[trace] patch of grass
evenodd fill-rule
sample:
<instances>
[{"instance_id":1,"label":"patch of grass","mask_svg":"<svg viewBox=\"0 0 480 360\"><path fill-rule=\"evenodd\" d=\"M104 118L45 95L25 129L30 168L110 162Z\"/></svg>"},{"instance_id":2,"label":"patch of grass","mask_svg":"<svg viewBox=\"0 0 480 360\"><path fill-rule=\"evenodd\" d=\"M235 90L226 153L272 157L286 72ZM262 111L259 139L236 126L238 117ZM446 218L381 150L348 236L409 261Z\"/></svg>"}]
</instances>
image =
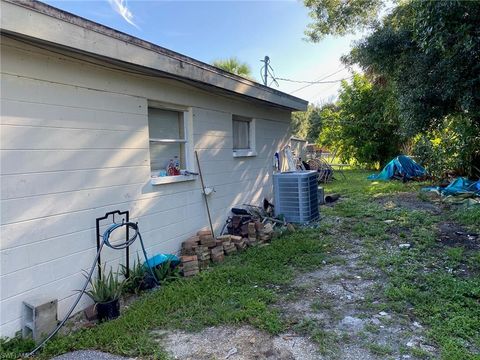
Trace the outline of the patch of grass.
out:
<instances>
[{"instance_id":1,"label":"patch of grass","mask_svg":"<svg viewBox=\"0 0 480 360\"><path fill-rule=\"evenodd\" d=\"M327 310L331 310L334 306L334 305L331 300L327 299L317 299L313 301L311 305L311 309L317 312L321 312Z\"/></svg>"},{"instance_id":2,"label":"patch of grass","mask_svg":"<svg viewBox=\"0 0 480 360\"><path fill-rule=\"evenodd\" d=\"M378 334L380 331L380 327L377 325L371 324L367 324L364 326L364 330L371 333Z\"/></svg>"},{"instance_id":3,"label":"patch of grass","mask_svg":"<svg viewBox=\"0 0 480 360\"><path fill-rule=\"evenodd\" d=\"M318 345L319 351L322 355L328 355L332 356L336 354L338 350L340 338L334 332L316 328L311 334L311 339Z\"/></svg>"},{"instance_id":4,"label":"patch of grass","mask_svg":"<svg viewBox=\"0 0 480 360\"><path fill-rule=\"evenodd\" d=\"M480 231L480 221L479 223L480 215L480 206L475 206L468 208L461 208L451 212L452 219L461 224L468 226L471 230L476 231Z\"/></svg>"},{"instance_id":5,"label":"patch of grass","mask_svg":"<svg viewBox=\"0 0 480 360\"><path fill-rule=\"evenodd\" d=\"M412 355L419 359L428 359L432 358L431 354L424 350L420 348L419 348L414 347L410 349L411 356Z\"/></svg>"},{"instance_id":6,"label":"patch of grass","mask_svg":"<svg viewBox=\"0 0 480 360\"><path fill-rule=\"evenodd\" d=\"M374 354L380 356L392 355L393 351L389 346L372 343L368 345L368 349Z\"/></svg>"},{"instance_id":7,"label":"patch of grass","mask_svg":"<svg viewBox=\"0 0 480 360\"><path fill-rule=\"evenodd\" d=\"M462 247L455 247L451 248L447 248L446 253L450 266L455 267L459 265L462 261L464 256L464 248Z\"/></svg>"},{"instance_id":8,"label":"patch of grass","mask_svg":"<svg viewBox=\"0 0 480 360\"><path fill-rule=\"evenodd\" d=\"M183 278L165 285L156 290L143 296L129 307L118 319L104 323L68 336L60 336L48 343L40 356L45 358L76 349L91 348L128 356L145 356L162 359L166 355L152 337L149 331L160 328L171 328L196 331L208 326L224 324L249 324L273 334L277 334L286 328L278 312L268 305L277 300L277 296L270 286L289 284L298 272L321 267L325 252L330 250L332 245L327 239L321 237L313 230L294 232L274 241L270 246L261 248L252 248L243 253L230 257L223 263L190 279Z\"/></svg>"},{"instance_id":9,"label":"patch of grass","mask_svg":"<svg viewBox=\"0 0 480 360\"><path fill-rule=\"evenodd\" d=\"M323 355L330 356L334 356L338 352L339 342L341 339L348 340L348 337L342 336L341 338L333 332L325 329L324 328L323 324L317 321L306 318L308 319L303 319L300 323L296 324L293 328L294 331L300 334L309 336L313 342L317 343L319 352Z\"/></svg>"},{"instance_id":10,"label":"patch of grass","mask_svg":"<svg viewBox=\"0 0 480 360\"><path fill-rule=\"evenodd\" d=\"M30 339L23 339L19 333L16 336L10 339L0 339L0 359L16 359L20 358L30 351L35 345L34 341Z\"/></svg>"}]
</instances>

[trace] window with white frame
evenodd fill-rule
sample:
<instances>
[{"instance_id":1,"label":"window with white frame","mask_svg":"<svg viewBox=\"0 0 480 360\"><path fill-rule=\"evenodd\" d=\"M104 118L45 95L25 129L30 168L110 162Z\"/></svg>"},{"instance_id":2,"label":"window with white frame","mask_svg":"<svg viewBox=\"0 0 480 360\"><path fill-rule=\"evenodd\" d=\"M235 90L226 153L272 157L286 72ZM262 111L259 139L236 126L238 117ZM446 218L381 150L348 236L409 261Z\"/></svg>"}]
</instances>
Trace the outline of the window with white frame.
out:
<instances>
[{"instance_id":1,"label":"window with white frame","mask_svg":"<svg viewBox=\"0 0 480 360\"><path fill-rule=\"evenodd\" d=\"M182 178L186 178L183 175L189 164L189 148L187 118L188 112L161 108L149 107L148 112L149 143L150 155L150 163L152 178L165 178L157 183L165 182L169 182L173 177L182 175ZM172 163L175 169L171 173Z\"/></svg>"},{"instance_id":2,"label":"window with white frame","mask_svg":"<svg viewBox=\"0 0 480 360\"><path fill-rule=\"evenodd\" d=\"M254 119L237 115L233 115L232 118L233 150L233 154L235 157L248 156L256 156L255 147L255 123Z\"/></svg>"}]
</instances>

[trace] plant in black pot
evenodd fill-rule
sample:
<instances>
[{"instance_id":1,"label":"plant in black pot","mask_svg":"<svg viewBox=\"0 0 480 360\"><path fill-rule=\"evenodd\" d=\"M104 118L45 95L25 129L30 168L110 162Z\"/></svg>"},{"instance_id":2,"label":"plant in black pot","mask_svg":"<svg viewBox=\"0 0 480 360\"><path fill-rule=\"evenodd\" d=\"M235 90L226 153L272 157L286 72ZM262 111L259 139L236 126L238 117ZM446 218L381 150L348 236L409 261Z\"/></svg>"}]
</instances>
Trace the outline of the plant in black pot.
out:
<instances>
[{"instance_id":1,"label":"plant in black pot","mask_svg":"<svg viewBox=\"0 0 480 360\"><path fill-rule=\"evenodd\" d=\"M111 271L109 274L93 280L89 280L91 288L84 293L91 298L95 303L95 307L99 321L109 320L117 318L120 314L120 308L119 299L122 293L123 283L119 281L117 272L114 276Z\"/></svg>"}]
</instances>

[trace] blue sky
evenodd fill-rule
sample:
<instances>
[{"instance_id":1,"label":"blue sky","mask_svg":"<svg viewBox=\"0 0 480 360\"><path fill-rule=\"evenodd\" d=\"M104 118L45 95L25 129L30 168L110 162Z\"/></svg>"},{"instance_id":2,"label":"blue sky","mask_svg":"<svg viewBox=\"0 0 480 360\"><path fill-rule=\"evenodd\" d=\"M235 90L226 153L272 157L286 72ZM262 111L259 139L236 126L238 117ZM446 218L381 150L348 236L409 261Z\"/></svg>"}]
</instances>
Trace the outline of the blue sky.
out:
<instances>
[{"instance_id":1,"label":"blue sky","mask_svg":"<svg viewBox=\"0 0 480 360\"><path fill-rule=\"evenodd\" d=\"M261 60L267 54L277 77L313 81L339 70L343 67L339 60L340 56L348 52L352 41L360 36L329 37L317 44L310 43L304 40L304 30L309 22L308 11L300 1L175 1L115 0L77 1L64 0L62 1L45 1L46 3L194 58L209 63L216 59L235 56L249 64L256 79L260 81ZM335 97L339 84L325 84L309 86L302 90L294 91L303 85L279 81L280 86L270 85L277 89L308 100L313 103L323 103ZM334 80L351 76L346 69L327 79ZM125 16L120 15L121 5L127 6L123 9Z\"/></svg>"}]
</instances>

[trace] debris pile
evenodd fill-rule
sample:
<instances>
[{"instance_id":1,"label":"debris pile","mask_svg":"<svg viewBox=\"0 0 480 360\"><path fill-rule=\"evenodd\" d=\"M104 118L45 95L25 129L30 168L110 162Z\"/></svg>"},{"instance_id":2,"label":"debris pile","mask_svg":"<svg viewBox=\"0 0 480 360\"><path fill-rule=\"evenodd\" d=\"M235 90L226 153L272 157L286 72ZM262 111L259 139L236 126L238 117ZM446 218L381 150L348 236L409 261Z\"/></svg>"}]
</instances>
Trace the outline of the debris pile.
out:
<instances>
[{"instance_id":1,"label":"debris pile","mask_svg":"<svg viewBox=\"0 0 480 360\"><path fill-rule=\"evenodd\" d=\"M263 246L271 241L275 235L285 230L294 228L291 224L287 224L284 220L273 218L270 213L263 213L257 207L251 207L249 211L242 209L232 209L233 216L229 217L223 230L222 234L226 229L228 233L215 237L210 230L201 230L183 242L181 250L181 263L180 267L185 277L191 277L208 268L210 263L220 263L224 261L225 257L244 250L248 247Z\"/></svg>"}]
</instances>

